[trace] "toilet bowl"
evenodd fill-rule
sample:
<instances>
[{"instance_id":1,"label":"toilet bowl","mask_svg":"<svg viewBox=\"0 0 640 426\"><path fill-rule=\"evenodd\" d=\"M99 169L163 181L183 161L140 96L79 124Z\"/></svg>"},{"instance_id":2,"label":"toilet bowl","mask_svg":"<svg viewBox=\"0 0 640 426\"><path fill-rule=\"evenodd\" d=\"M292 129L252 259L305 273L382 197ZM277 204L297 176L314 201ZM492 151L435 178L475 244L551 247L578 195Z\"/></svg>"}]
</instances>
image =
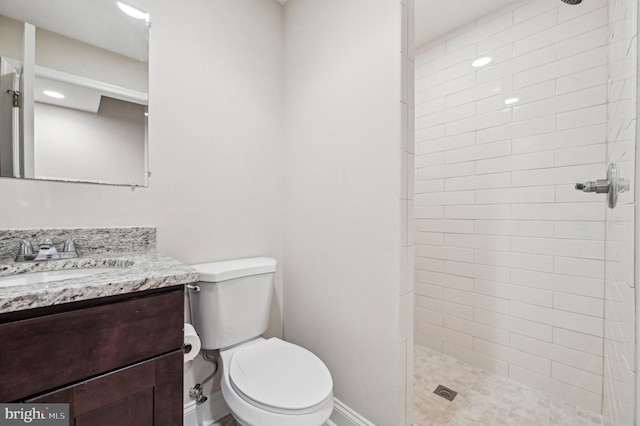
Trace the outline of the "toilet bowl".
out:
<instances>
[{"instance_id":1,"label":"toilet bowl","mask_svg":"<svg viewBox=\"0 0 640 426\"><path fill-rule=\"evenodd\" d=\"M190 287L190 304L193 324L200 337L202 349L209 350L219 349L222 366L221 388L224 399L238 423L243 426L322 426L333 412L332 378L328 368L315 354L304 348L277 338L266 339L259 336L267 329L276 261L270 258L250 258L202 264L191 266L199 272L199 284Z\"/></svg>"},{"instance_id":2,"label":"toilet bowl","mask_svg":"<svg viewBox=\"0 0 640 426\"><path fill-rule=\"evenodd\" d=\"M276 338L267 339L260 338L234 348L221 351L222 367L221 385L223 396L237 421L243 426L283 426L322 425L331 415L333 408L332 381L329 371L319 358L305 349Z\"/></svg>"}]
</instances>

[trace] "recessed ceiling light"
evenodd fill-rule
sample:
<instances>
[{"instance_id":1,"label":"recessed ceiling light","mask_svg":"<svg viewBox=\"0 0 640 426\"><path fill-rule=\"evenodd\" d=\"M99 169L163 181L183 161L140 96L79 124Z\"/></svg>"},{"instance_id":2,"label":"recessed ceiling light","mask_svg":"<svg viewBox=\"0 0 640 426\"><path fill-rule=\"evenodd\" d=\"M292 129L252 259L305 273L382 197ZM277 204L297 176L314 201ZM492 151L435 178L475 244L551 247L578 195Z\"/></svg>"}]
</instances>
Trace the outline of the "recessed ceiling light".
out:
<instances>
[{"instance_id":1,"label":"recessed ceiling light","mask_svg":"<svg viewBox=\"0 0 640 426\"><path fill-rule=\"evenodd\" d=\"M519 100L519 98L517 97L510 97L512 98L508 98L504 100L505 105L510 105L518 102Z\"/></svg>"},{"instance_id":2,"label":"recessed ceiling light","mask_svg":"<svg viewBox=\"0 0 640 426\"><path fill-rule=\"evenodd\" d=\"M118 0L117 4L121 11L133 18L143 20L148 20L150 14L126 3L119 1Z\"/></svg>"},{"instance_id":3,"label":"recessed ceiling light","mask_svg":"<svg viewBox=\"0 0 640 426\"><path fill-rule=\"evenodd\" d=\"M62 99L66 97L62 94L58 92L50 90L44 90L43 93L48 96L58 99Z\"/></svg>"},{"instance_id":4,"label":"recessed ceiling light","mask_svg":"<svg viewBox=\"0 0 640 426\"><path fill-rule=\"evenodd\" d=\"M476 68L482 67L489 64L492 60L492 58L490 57L484 57L476 59L473 63L472 61L472 66Z\"/></svg>"}]
</instances>

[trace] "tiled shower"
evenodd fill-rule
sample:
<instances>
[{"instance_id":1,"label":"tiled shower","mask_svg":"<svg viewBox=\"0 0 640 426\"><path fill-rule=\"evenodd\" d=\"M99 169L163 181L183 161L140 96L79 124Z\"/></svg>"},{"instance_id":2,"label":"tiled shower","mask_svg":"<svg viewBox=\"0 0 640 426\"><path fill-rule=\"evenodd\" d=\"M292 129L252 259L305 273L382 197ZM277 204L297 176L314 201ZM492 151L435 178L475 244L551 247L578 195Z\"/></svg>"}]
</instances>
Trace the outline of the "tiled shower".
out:
<instances>
[{"instance_id":1,"label":"tiled shower","mask_svg":"<svg viewBox=\"0 0 640 426\"><path fill-rule=\"evenodd\" d=\"M416 90L415 215L417 224L414 321L415 343L604 415L615 425L633 425L635 355L634 214L637 60L637 0L586 0L574 7L557 0L517 1L416 49ZM620 177L631 181L631 191L620 195L616 209L607 208L605 195L575 191L575 183L604 179L610 162L616 162ZM484 66L474 61L491 57Z\"/></svg>"}]
</instances>

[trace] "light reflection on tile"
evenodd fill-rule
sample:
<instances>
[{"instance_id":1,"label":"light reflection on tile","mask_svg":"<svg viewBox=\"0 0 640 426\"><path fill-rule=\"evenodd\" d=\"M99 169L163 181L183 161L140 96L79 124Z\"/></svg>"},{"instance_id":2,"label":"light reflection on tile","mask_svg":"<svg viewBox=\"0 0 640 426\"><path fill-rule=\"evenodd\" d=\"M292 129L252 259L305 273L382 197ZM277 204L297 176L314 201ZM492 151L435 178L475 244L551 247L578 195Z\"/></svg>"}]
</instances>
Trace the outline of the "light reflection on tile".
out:
<instances>
[{"instance_id":1,"label":"light reflection on tile","mask_svg":"<svg viewBox=\"0 0 640 426\"><path fill-rule=\"evenodd\" d=\"M414 406L413 421L416 426L436 426L453 425L457 426L478 425L523 425L540 426L547 425L580 426L612 425L599 414L588 411L573 404L561 400L508 379L421 346L414 345ZM454 401L450 402L432 392L440 384L458 392Z\"/></svg>"}]
</instances>

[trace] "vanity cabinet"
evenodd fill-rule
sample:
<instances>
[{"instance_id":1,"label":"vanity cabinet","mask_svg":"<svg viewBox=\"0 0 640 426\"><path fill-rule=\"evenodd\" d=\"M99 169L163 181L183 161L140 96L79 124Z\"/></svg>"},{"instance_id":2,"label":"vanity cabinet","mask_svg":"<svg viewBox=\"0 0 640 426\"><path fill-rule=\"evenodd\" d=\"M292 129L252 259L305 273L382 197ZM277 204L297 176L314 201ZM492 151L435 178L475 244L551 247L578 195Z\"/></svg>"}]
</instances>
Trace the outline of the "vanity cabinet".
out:
<instances>
[{"instance_id":1,"label":"vanity cabinet","mask_svg":"<svg viewBox=\"0 0 640 426\"><path fill-rule=\"evenodd\" d=\"M184 313L183 285L161 290L154 290L37 309L28 318L26 313L5 314L0 320L0 402L69 403L71 425L82 426L137 426L152 425L173 426L182 424L183 360L182 350Z\"/></svg>"}]
</instances>

